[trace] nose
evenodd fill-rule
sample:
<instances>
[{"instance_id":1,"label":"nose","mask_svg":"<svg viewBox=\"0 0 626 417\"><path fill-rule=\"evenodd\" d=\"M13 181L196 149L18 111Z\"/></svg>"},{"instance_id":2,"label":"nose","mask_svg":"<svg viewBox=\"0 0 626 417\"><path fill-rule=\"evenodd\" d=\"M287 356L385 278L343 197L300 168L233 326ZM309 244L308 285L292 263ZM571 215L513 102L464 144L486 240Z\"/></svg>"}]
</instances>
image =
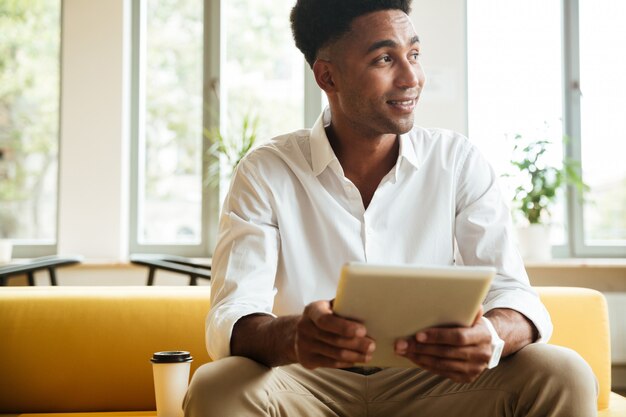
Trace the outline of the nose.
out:
<instances>
[{"instance_id":1,"label":"nose","mask_svg":"<svg viewBox=\"0 0 626 417\"><path fill-rule=\"evenodd\" d=\"M398 71L396 75L396 86L403 89L408 89L417 87L417 86L421 87L424 81L424 74L420 62L412 62L407 59L402 61L398 67Z\"/></svg>"}]
</instances>

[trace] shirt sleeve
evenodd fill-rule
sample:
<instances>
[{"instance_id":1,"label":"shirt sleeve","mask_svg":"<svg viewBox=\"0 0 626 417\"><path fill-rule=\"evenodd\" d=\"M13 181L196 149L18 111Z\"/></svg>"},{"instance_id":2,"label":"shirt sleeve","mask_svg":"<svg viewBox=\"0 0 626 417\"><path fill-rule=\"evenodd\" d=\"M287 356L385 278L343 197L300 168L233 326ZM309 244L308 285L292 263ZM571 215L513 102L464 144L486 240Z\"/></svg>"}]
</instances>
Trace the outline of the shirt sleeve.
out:
<instances>
[{"instance_id":1,"label":"shirt sleeve","mask_svg":"<svg viewBox=\"0 0 626 417\"><path fill-rule=\"evenodd\" d=\"M259 181L252 165L245 158L240 163L234 174L220 217L217 247L214 252L212 264L211 307L207 317L205 333L207 350L212 359L216 360L230 355L230 341L234 325L242 317L256 313L261 313L271 315L276 292L275 283L279 245L279 233L274 212L271 206L271 191L263 181Z\"/></svg>"},{"instance_id":2,"label":"shirt sleeve","mask_svg":"<svg viewBox=\"0 0 626 417\"><path fill-rule=\"evenodd\" d=\"M470 144L460 162L457 178L455 235L461 264L474 265L495 266L497 272L484 303L485 312L498 308L506 308L518 311L531 321L537 329L539 334L538 342L547 342L552 334L552 324L548 311L542 303L537 293L530 285L528 277L514 240L509 208L503 198L497 182L497 177L489 164L473 145Z\"/></svg>"}]
</instances>

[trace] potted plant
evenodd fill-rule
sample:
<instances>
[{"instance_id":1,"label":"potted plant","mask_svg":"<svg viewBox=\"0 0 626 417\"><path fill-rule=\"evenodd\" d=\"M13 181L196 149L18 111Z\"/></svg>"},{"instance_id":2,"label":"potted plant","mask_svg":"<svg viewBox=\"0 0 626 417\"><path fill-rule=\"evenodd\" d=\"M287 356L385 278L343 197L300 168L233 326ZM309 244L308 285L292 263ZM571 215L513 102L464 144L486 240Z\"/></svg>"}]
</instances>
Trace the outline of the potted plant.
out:
<instances>
[{"instance_id":1,"label":"potted plant","mask_svg":"<svg viewBox=\"0 0 626 417\"><path fill-rule=\"evenodd\" d=\"M565 186L570 185L577 188L581 196L589 188L582 180L578 172L580 166L579 162L565 159L562 163L562 167L550 165L546 160L548 148L553 143L547 139L528 141L518 134L514 138L513 156L510 162L516 171L515 174L504 174L508 177L514 177L518 182L513 198L513 210L524 219L517 231L520 251L524 259L539 261L551 259L550 230L551 209L560 193Z\"/></svg>"}]
</instances>

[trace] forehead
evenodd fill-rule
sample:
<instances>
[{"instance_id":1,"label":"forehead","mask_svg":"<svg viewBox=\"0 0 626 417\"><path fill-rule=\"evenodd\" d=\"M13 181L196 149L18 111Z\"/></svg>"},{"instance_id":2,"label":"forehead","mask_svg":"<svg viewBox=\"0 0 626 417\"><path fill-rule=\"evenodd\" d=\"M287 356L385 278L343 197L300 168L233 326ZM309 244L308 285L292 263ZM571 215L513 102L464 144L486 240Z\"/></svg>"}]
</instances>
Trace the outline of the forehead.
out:
<instances>
[{"instance_id":1,"label":"forehead","mask_svg":"<svg viewBox=\"0 0 626 417\"><path fill-rule=\"evenodd\" d=\"M408 15L399 10L385 10L371 13L358 17L352 23L350 32L344 38L345 42L349 44L351 48L355 48L362 52L366 52L370 46L377 42L384 40L391 40L400 45L404 45L416 36L414 27Z\"/></svg>"}]
</instances>

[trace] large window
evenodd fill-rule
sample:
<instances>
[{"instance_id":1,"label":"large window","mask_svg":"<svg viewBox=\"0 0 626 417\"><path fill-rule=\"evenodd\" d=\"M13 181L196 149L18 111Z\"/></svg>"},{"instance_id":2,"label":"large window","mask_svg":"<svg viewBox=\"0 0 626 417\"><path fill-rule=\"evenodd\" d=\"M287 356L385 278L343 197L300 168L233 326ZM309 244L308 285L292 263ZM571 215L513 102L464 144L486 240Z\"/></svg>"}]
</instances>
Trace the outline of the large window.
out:
<instances>
[{"instance_id":1,"label":"large window","mask_svg":"<svg viewBox=\"0 0 626 417\"><path fill-rule=\"evenodd\" d=\"M319 89L310 85L313 79L305 70L304 59L293 43L289 22L289 12L294 3L290 0L255 1L251 0L134 0L134 59L135 113L133 178L130 252L162 252L193 256L206 256L212 252L220 199L228 185L229 168L221 154L212 147L213 132L217 127L223 137L232 142L240 140L245 120L251 125L256 121L258 142L312 124L311 120L319 113L321 97Z\"/></svg>"},{"instance_id":2,"label":"large window","mask_svg":"<svg viewBox=\"0 0 626 417\"><path fill-rule=\"evenodd\" d=\"M57 207L60 65L60 0L39 0L17 1L0 0L0 212L0 238L9 238L17 245L14 252L15 256L31 256L54 252L57 233Z\"/></svg>"},{"instance_id":3,"label":"large window","mask_svg":"<svg viewBox=\"0 0 626 417\"><path fill-rule=\"evenodd\" d=\"M580 128L582 169L585 180L592 188L582 216L584 228L583 238L586 245L626 245L626 163L623 158L626 153L626 132L623 125L624 115L626 111L626 84L623 79L626 72L626 28L623 23L626 18L626 2L620 0L600 1L580 0L579 19L580 69Z\"/></svg>"},{"instance_id":4,"label":"large window","mask_svg":"<svg viewBox=\"0 0 626 417\"><path fill-rule=\"evenodd\" d=\"M619 53L626 38L626 29L618 23L626 17L626 4L619 1L592 2L584 0L575 0L552 1L530 0L522 2L514 0L468 0L468 82L469 134L490 160L499 174L509 172L513 137L518 135L532 139L547 139L553 141L548 150L550 163L558 166L564 157L580 161L583 180L591 187L584 204L573 188L563 195L552 213L552 242L560 256L623 256L626 245L626 165L619 158L626 150L626 134L618 125L626 103L626 88L618 76L626 71L626 59Z\"/></svg>"},{"instance_id":5,"label":"large window","mask_svg":"<svg viewBox=\"0 0 626 417\"><path fill-rule=\"evenodd\" d=\"M202 101L203 67L203 5L201 0L146 0L141 3L141 19L139 73L140 86L139 95L138 169L137 242L144 245L184 244L196 245L201 242L202 214Z\"/></svg>"}]
</instances>

